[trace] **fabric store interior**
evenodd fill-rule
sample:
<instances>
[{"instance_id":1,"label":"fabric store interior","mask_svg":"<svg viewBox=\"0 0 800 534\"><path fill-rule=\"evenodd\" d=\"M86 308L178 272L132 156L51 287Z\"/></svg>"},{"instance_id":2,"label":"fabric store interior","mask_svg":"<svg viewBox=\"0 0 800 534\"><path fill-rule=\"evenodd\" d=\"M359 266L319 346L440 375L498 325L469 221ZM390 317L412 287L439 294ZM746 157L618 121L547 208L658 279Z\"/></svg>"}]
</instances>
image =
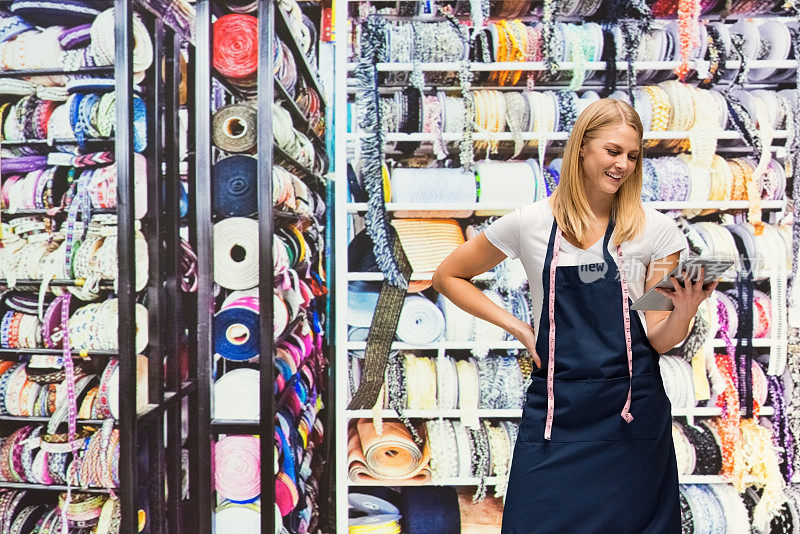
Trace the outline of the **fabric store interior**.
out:
<instances>
[{"instance_id":1,"label":"fabric store interior","mask_svg":"<svg viewBox=\"0 0 800 534\"><path fill-rule=\"evenodd\" d=\"M632 104L644 127L642 202L676 221L691 255L730 259L734 264L692 320L688 337L659 358L661 378L672 408L672 435L679 473L681 529L684 534L800 532L800 353L800 284L796 285L800 224L792 215L800 159L800 2L784 0L0 0L0 534L228 533L500 534L511 460L534 362L521 343L501 328L466 313L432 288L432 273L451 252L508 212L549 197L559 183L564 146L582 110L604 97ZM472 281L489 299L526 322L534 321L531 292L520 260L507 260Z\"/></svg>"}]
</instances>

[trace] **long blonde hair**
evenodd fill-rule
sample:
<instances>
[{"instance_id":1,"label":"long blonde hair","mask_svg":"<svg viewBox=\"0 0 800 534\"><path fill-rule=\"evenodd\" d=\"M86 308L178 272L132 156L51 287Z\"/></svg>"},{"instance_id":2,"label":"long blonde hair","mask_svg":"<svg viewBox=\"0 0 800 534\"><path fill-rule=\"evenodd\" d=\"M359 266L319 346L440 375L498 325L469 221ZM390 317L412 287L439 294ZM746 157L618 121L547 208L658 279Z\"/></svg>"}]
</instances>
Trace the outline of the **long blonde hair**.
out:
<instances>
[{"instance_id":1,"label":"long blonde hair","mask_svg":"<svg viewBox=\"0 0 800 534\"><path fill-rule=\"evenodd\" d=\"M628 103L614 99L607 98L598 100L587 107L579 116L566 144L563 159L559 184L552 194L553 213L560 228L582 243L589 229L591 222L597 218L591 210L586 197L586 188L580 156L581 149L585 140L595 138L599 129L622 123L633 127L639 134L639 153L633 173L623 183L614 196L611 216L615 219L614 243L619 244L637 237L645 226L645 216L641 199L642 177L642 161L645 153L642 142L643 128L639 115Z\"/></svg>"}]
</instances>

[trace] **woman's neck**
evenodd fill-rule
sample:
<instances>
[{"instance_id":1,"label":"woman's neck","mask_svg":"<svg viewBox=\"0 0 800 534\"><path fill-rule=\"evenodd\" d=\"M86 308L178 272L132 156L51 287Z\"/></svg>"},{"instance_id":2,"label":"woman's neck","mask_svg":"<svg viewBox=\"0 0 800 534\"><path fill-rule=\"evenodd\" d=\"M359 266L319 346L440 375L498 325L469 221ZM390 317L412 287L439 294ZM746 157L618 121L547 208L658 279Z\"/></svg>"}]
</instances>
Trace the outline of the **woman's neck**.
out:
<instances>
[{"instance_id":1,"label":"woman's neck","mask_svg":"<svg viewBox=\"0 0 800 534\"><path fill-rule=\"evenodd\" d=\"M590 208L595 217L600 220L608 220L612 211L614 196L595 191L595 192L586 191L586 198Z\"/></svg>"}]
</instances>

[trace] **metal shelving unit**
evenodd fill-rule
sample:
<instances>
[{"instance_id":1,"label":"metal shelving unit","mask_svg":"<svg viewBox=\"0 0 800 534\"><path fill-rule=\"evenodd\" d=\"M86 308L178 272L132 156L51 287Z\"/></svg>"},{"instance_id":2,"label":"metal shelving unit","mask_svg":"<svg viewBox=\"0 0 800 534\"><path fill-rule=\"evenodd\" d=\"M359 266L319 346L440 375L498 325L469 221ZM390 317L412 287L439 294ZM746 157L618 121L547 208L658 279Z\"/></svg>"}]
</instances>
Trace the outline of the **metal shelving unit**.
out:
<instances>
[{"instance_id":1,"label":"metal shelving unit","mask_svg":"<svg viewBox=\"0 0 800 534\"><path fill-rule=\"evenodd\" d=\"M167 310L179 305L187 297L179 291L181 278L178 229L168 212L177 210L177 203L164 196L163 191L178 187L177 158L178 134L177 121L180 72L177 67L182 38L149 11L140 0L97 0L106 7L115 9L114 26L115 60L113 65L83 68L78 71L51 69L0 72L0 78L40 75L55 75L76 72L114 78L116 101L115 136L105 139L88 139L86 145L89 150L113 146L113 158L117 166L117 209L92 209L92 214L116 214L117 221L118 274L116 280L100 280L99 289L105 291L116 288L119 307L118 348L112 351L72 350L73 359L97 360L103 365L110 357L119 357L119 417L114 423L120 434L119 485L112 493L121 501L121 532L137 532L144 516L144 532L183 532L187 505L181 495L182 478L181 401L194 393L194 381L181 375L177 340L187 324L178 317L169 318ZM133 80L133 13L138 13L151 35L156 59L145 80L141 94L147 106L147 148L143 153L147 161L148 213L141 222L149 251L149 281L144 291L137 293L135 289L134 232L138 223L134 217ZM136 303L145 299L148 308L149 336L147 350L149 399L138 412L136 404L137 376L136 326L133 320ZM1 482L0 488L61 492L67 491L67 486ZM25 357L35 354L62 355L62 349L0 349L2 357ZM3 218L27 216L60 217L64 213L57 210L3 210ZM2 146L11 148L25 145L78 144L75 139L3 141ZM0 428L48 422L50 418L2 416ZM41 280L13 280L16 289L40 288ZM82 286L85 280L56 279L49 282L50 286ZM73 492L110 493L109 489L72 487ZM77 424L99 426L105 421L97 419L78 419ZM0 285L8 288L9 280L2 279ZM161 61L173 69L166 71ZM165 288L179 289L168 293ZM169 430L164 440L165 425ZM166 264L174 261L173 269Z\"/></svg>"},{"instance_id":2,"label":"metal shelving unit","mask_svg":"<svg viewBox=\"0 0 800 534\"><path fill-rule=\"evenodd\" d=\"M196 311L197 401L192 407L192 417L196 423L197 435L191 472L193 493L196 497L196 532L214 533L214 513L217 504L212 473L212 443L220 434L254 434L260 436L260 460L262 466L272 466L275 460L273 439L277 409L282 397L274 398L273 387L276 376L272 358L276 345L299 324L299 317L288 325L281 336L272 337L274 279L272 271L274 234L280 224L310 220L309 217L277 208L273 205L272 182L273 165L281 164L296 172L310 188L320 188L325 183L320 175L281 150L273 141L272 120L272 103L281 100L291 115L295 128L307 135L317 151L326 149L324 141L311 130L308 119L274 76L273 59L274 35L279 36L292 52L298 71L308 85L324 95L317 75L298 45L285 17L275 0L258 0L256 10L259 48L257 82L254 96L250 101L257 111L257 149L254 155L257 161L258 243L260 272L258 285L260 330L259 361L255 368L259 371L260 415L259 420L226 420L213 418L213 389L214 379L212 357L214 351L213 324L215 309L213 254L213 213L210 196L212 167L217 152L211 141L211 114L215 106L212 96L213 83L223 87L230 99L241 104L245 95L212 67L212 25L214 18L227 13L223 4L214 0L196 0L197 27L193 53L196 112L193 125L195 156L193 231L198 259L198 306ZM274 522L275 480L271 467L261 469L261 533L279 532L281 525ZM284 393L291 389L290 382L285 385Z\"/></svg>"}]
</instances>

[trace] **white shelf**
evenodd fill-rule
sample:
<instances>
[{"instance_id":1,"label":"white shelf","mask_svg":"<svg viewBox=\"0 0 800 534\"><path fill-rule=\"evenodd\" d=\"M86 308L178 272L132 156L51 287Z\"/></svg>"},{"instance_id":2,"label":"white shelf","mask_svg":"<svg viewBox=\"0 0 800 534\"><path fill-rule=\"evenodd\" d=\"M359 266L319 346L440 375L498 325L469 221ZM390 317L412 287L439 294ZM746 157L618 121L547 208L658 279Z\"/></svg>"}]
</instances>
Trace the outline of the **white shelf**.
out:
<instances>
[{"instance_id":1,"label":"white shelf","mask_svg":"<svg viewBox=\"0 0 800 534\"><path fill-rule=\"evenodd\" d=\"M492 62L488 63L470 62L469 69L474 72L485 71L545 71L547 68L544 62ZM636 71L668 70L674 70L680 65L681 61L637 61L632 65ZM793 69L797 68L797 60L752 60L747 63L751 69L762 68ZM558 70L567 71L577 68L582 68L587 71L606 71L607 65L605 61L589 61L582 64L575 62L558 62ZM423 72L442 72L461 71L461 62L423 62L418 65ZM412 63L396 62L392 63L382 62L377 64L377 71L382 72L394 72L411 71L415 68ZM725 65L725 69L732 69L739 68L740 60L728 60ZM625 71L628 65L627 61L616 61L617 69ZM353 71L358 64L355 62L347 62L347 72ZM696 61L689 61L690 67L694 67Z\"/></svg>"},{"instance_id":2,"label":"white shelf","mask_svg":"<svg viewBox=\"0 0 800 534\"><path fill-rule=\"evenodd\" d=\"M679 484L728 484L728 482L720 475L679 475ZM754 477L749 476L744 479L746 484L749 484L755 481Z\"/></svg>"},{"instance_id":3,"label":"white shelf","mask_svg":"<svg viewBox=\"0 0 800 534\"><path fill-rule=\"evenodd\" d=\"M384 281L383 273L362 272L348 272L346 276L346 281ZM410 279L413 281L430 281L434 273L430 272L426 273L413 273ZM486 281L495 279L495 275L491 272L487 272L473 278L474 281Z\"/></svg>"},{"instance_id":4,"label":"white shelf","mask_svg":"<svg viewBox=\"0 0 800 534\"><path fill-rule=\"evenodd\" d=\"M454 409L413 410L409 409L402 412L408 418L426 419L451 418L455 419L464 417L464 410ZM480 418L518 419L522 417L522 409L478 409L476 415ZM715 407L697 407L691 410L681 409L672 411L672 417L684 417L688 416L701 417L716 417L721 415L721 408ZM371 410L346 410L348 419L372 418L375 413ZM385 419L397 418L398 414L393 409L380 410L381 417ZM761 407L760 416L773 416L774 410L771 406Z\"/></svg>"},{"instance_id":5,"label":"white shelf","mask_svg":"<svg viewBox=\"0 0 800 534\"><path fill-rule=\"evenodd\" d=\"M771 338L752 338L752 346L755 347L767 348L773 345ZM713 339L713 347L726 347L725 342L721 339ZM736 346L736 341L733 339L733 345Z\"/></svg>"},{"instance_id":6,"label":"white shelf","mask_svg":"<svg viewBox=\"0 0 800 534\"><path fill-rule=\"evenodd\" d=\"M488 344L471 341L440 341L424 345L417 345L399 342L393 342L390 348L400 350L436 350L441 348L447 350L471 350L477 348L485 348L501 350L518 349L523 349L524 347L520 342L513 340L506 341L495 341ZM764 348L768 348L772 346L772 338L753 338L752 343L753 347ZM348 341L343 344L349 350L366 350L366 341ZM726 346L722 339L714 339L711 346L721 348ZM380 273L349 273L352 274L375 274L381 277Z\"/></svg>"},{"instance_id":7,"label":"white shelf","mask_svg":"<svg viewBox=\"0 0 800 534\"><path fill-rule=\"evenodd\" d=\"M676 409L672 411L672 417L679 417L692 416L697 417L714 417L721 416L722 412L721 408L715 407L696 407L690 410L682 409ZM762 416L770 416L774 414L774 409L770 406L766 406L761 408L759 415Z\"/></svg>"},{"instance_id":8,"label":"white shelf","mask_svg":"<svg viewBox=\"0 0 800 534\"><path fill-rule=\"evenodd\" d=\"M413 133L390 132L383 135L385 142L434 142L437 138L437 134L417 132ZM519 138L526 141L542 140L547 141L564 141L568 139L570 132L548 132L541 134L533 132L520 132ZM646 140L670 140L689 139L690 131L646 131L642 138ZM474 141L515 141L515 135L511 132L474 132L472 136ZM734 130L723 130L718 133L717 139L733 140L742 138L741 134ZM454 142L463 140L463 134L458 132L440 134L442 140L448 142ZM348 141L354 141L367 136L367 133L358 133L348 132L344 138ZM786 130L775 130L772 138L777 139L787 138Z\"/></svg>"},{"instance_id":9,"label":"white shelf","mask_svg":"<svg viewBox=\"0 0 800 534\"><path fill-rule=\"evenodd\" d=\"M422 484L402 484L404 485L427 486L477 486L480 482L479 477L458 477L454 478L446 478L435 480ZM679 475L679 484L729 484L721 475ZM390 486L397 485L392 481L354 482L349 480L347 485L352 487L363 486ZM497 477L488 477L486 480L486 486L493 486L497 485L500 479ZM754 477L745 477L745 484L751 484L755 482Z\"/></svg>"},{"instance_id":10,"label":"white shelf","mask_svg":"<svg viewBox=\"0 0 800 534\"><path fill-rule=\"evenodd\" d=\"M449 418L461 418L465 412L459 409L436 410L413 410L409 409L403 411L404 416L411 418L426 419ZM514 418L518 419L522 417L522 408L518 409L480 409L476 411L479 418ZM349 418L353 419L366 418L371 419L373 416L373 411L368 409L366 410L349 410L346 412ZM397 418L398 414L393 410L388 409L380 411L382 419Z\"/></svg>"},{"instance_id":11,"label":"white shelf","mask_svg":"<svg viewBox=\"0 0 800 534\"><path fill-rule=\"evenodd\" d=\"M390 203L385 204L387 211L412 211L422 213L432 211L477 211L510 212L520 207L519 205L484 203L409 203ZM709 209L727 210L740 209L749 209L749 201L653 201L643 203L658 210ZM348 213L362 213L368 210L368 203L347 203L345 207ZM782 200L761 200L761 209L782 209L786 202Z\"/></svg>"},{"instance_id":12,"label":"white shelf","mask_svg":"<svg viewBox=\"0 0 800 534\"><path fill-rule=\"evenodd\" d=\"M418 350L422 349L431 350L441 349L452 350L472 350L480 345L473 341L440 341L434 343L423 345L417 345L400 342L393 342L390 348L400 350ZM507 341L495 341L488 345L488 349L506 350L513 349L522 349L525 347L521 343L515 340ZM348 350L365 350L366 346L366 341L348 341L344 343ZM487 345L481 345L481 348L486 347Z\"/></svg>"},{"instance_id":13,"label":"white shelf","mask_svg":"<svg viewBox=\"0 0 800 534\"><path fill-rule=\"evenodd\" d=\"M391 480L382 480L367 482L354 482L348 479L348 486L391 486L400 485L423 486L476 486L481 482L478 477L458 477L454 478L450 478L434 479L429 482L425 483L410 484L406 483L398 484ZM499 481L499 477L487 477L486 482L487 486L492 486L497 485Z\"/></svg>"}]
</instances>

